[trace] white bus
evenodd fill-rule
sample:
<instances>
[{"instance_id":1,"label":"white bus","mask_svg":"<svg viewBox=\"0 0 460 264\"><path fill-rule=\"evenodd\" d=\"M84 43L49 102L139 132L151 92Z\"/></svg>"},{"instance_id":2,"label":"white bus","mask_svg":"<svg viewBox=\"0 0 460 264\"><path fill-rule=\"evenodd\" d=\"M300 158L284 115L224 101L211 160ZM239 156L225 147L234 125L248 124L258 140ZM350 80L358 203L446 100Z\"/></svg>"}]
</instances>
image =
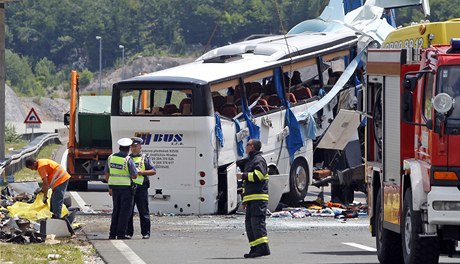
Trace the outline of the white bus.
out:
<instances>
[{"instance_id":1,"label":"white bus","mask_svg":"<svg viewBox=\"0 0 460 264\"><path fill-rule=\"evenodd\" d=\"M245 154L241 151L249 138L259 138L262 142L262 151L269 168L269 174L289 174L289 182L283 192L285 202L294 202L303 200L312 181L313 169L313 141L326 130L334 116L338 100L336 96L329 98L322 95L328 92L344 69L345 61L356 53L358 38L353 32L329 32L265 37L233 44L212 50L191 63L121 81L113 85L111 116L111 128L114 149L118 138L138 136L144 139L143 151L151 156L158 173L151 178L150 201L151 211L178 214L203 214L228 213L235 210L238 204L236 169L235 163L240 167ZM298 118L301 114L321 102L323 106L309 118Z\"/></svg>"}]
</instances>

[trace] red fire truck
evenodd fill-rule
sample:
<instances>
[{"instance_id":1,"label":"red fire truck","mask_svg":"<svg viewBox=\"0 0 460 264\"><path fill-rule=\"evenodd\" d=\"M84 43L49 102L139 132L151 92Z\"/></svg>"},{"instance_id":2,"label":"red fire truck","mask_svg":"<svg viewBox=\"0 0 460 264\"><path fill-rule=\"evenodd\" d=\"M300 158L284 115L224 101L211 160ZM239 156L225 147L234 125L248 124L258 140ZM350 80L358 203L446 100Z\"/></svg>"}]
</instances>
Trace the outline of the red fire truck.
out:
<instances>
[{"instance_id":1,"label":"red fire truck","mask_svg":"<svg viewBox=\"0 0 460 264\"><path fill-rule=\"evenodd\" d=\"M451 45L435 45L419 51L400 49L387 50L383 49L368 50L367 75L367 89L365 90L363 107L367 118L365 159L366 163L366 176L371 232L376 238L377 253L380 263L438 263L440 253L445 253L452 256L460 239L460 39L452 39Z\"/></svg>"}]
</instances>

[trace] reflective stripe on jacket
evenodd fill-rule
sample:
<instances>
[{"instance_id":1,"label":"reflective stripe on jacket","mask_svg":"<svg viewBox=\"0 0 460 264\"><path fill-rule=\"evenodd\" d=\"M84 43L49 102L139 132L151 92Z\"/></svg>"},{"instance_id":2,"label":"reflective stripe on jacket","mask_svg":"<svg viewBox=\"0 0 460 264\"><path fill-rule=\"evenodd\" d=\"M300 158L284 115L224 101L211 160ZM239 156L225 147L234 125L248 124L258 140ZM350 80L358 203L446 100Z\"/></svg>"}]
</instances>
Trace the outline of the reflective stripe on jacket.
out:
<instances>
[{"instance_id":1,"label":"reflective stripe on jacket","mask_svg":"<svg viewBox=\"0 0 460 264\"><path fill-rule=\"evenodd\" d=\"M109 167L109 172L110 176L108 181L108 185L113 186L130 186L131 184L131 179L128 167L128 162L129 156L125 157L126 158L113 155L110 155L108 159Z\"/></svg>"},{"instance_id":2,"label":"reflective stripe on jacket","mask_svg":"<svg viewBox=\"0 0 460 264\"><path fill-rule=\"evenodd\" d=\"M146 167L145 164L145 154L143 154L140 156L132 157L133 160L137 169L140 170L144 171ZM136 179L133 179L134 182L139 185L143 185L144 180L144 176L140 175L138 175Z\"/></svg>"},{"instance_id":3,"label":"reflective stripe on jacket","mask_svg":"<svg viewBox=\"0 0 460 264\"><path fill-rule=\"evenodd\" d=\"M269 178L268 171L265 159L262 156L262 152L258 151L250 152L249 159L244 168L243 181L244 185L243 198L243 202L262 200L263 201L269 201L268 186L268 182Z\"/></svg>"},{"instance_id":4,"label":"reflective stripe on jacket","mask_svg":"<svg viewBox=\"0 0 460 264\"><path fill-rule=\"evenodd\" d=\"M46 177L49 187L49 188L53 189L55 188L66 181L71 178L70 174L67 173L67 172L61 165L54 161L49 159L39 159L37 160L38 164L37 169L42 179Z\"/></svg>"}]
</instances>

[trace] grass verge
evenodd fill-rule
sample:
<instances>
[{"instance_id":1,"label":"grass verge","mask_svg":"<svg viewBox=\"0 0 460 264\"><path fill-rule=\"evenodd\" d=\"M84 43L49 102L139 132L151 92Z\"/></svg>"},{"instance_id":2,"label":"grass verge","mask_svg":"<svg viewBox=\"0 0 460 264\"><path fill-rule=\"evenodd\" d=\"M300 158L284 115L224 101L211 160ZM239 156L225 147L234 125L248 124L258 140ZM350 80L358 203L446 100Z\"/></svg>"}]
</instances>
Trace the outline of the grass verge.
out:
<instances>
[{"instance_id":1,"label":"grass verge","mask_svg":"<svg viewBox=\"0 0 460 264\"><path fill-rule=\"evenodd\" d=\"M51 245L43 243L37 244L28 244L24 245L22 244L0 243L0 263L10 262L16 264L43 263L73 263L77 264L84 263L83 254L71 241L61 241L60 244ZM57 254L60 256L56 257L56 256L49 258L49 254Z\"/></svg>"},{"instance_id":2,"label":"grass verge","mask_svg":"<svg viewBox=\"0 0 460 264\"><path fill-rule=\"evenodd\" d=\"M20 149L28 144L27 142L22 140L22 141L17 142L13 143L6 143L5 146L5 153L8 154L12 151L15 150Z\"/></svg>"}]
</instances>

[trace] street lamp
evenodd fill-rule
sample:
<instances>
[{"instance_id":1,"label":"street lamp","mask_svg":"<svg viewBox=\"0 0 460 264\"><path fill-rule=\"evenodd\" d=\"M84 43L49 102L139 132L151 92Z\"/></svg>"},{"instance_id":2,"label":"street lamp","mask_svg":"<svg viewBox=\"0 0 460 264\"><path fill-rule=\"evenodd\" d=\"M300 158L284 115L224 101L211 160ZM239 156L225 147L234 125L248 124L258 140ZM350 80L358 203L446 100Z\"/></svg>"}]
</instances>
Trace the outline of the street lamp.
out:
<instances>
[{"instance_id":1,"label":"street lamp","mask_svg":"<svg viewBox=\"0 0 460 264\"><path fill-rule=\"evenodd\" d=\"M143 56L141 55L136 56L138 57L139 60L140 58L140 67L141 69L140 74L143 74Z\"/></svg>"},{"instance_id":2,"label":"street lamp","mask_svg":"<svg viewBox=\"0 0 460 264\"><path fill-rule=\"evenodd\" d=\"M121 77L123 78L121 78L123 81L124 77L124 72L125 62L124 51L124 47L125 49L124 45L119 45L119 47L122 51L122 72Z\"/></svg>"},{"instance_id":3,"label":"street lamp","mask_svg":"<svg viewBox=\"0 0 460 264\"><path fill-rule=\"evenodd\" d=\"M96 36L96 39L99 40L99 95L101 95L102 87L101 76L102 78L102 37L100 36Z\"/></svg>"}]
</instances>

